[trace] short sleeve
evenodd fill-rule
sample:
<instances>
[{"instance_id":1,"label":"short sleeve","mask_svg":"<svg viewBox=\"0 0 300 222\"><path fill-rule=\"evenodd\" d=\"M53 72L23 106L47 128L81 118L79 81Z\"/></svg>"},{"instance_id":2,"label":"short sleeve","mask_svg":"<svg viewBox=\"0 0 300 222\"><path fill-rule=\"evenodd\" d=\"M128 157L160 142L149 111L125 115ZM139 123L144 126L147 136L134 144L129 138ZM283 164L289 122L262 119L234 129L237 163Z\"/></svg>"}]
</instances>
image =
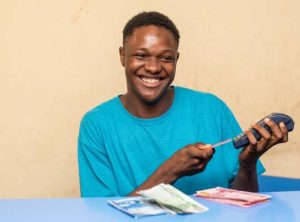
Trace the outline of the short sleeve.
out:
<instances>
[{"instance_id":1,"label":"short sleeve","mask_svg":"<svg viewBox=\"0 0 300 222\"><path fill-rule=\"evenodd\" d=\"M97 197L114 196L118 195L115 180L115 176L108 157L104 148L103 142L100 129L92 124L95 122L91 120L90 117L85 116L81 122L78 141L78 163L79 169L80 189L82 197Z\"/></svg>"},{"instance_id":2,"label":"short sleeve","mask_svg":"<svg viewBox=\"0 0 300 222\"><path fill-rule=\"evenodd\" d=\"M222 128L222 140L232 138L236 136L242 132L242 130L233 114L226 104L222 102L223 104L223 114L222 123L223 121ZM232 173L230 181L234 181L233 180L237 174L239 166L239 155L242 149L236 149L233 145L232 143L231 143L226 146L225 145L226 151L226 159L227 163L228 171ZM257 174L260 175L266 170L259 159L256 166L257 172Z\"/></svg>"}]
</instances>

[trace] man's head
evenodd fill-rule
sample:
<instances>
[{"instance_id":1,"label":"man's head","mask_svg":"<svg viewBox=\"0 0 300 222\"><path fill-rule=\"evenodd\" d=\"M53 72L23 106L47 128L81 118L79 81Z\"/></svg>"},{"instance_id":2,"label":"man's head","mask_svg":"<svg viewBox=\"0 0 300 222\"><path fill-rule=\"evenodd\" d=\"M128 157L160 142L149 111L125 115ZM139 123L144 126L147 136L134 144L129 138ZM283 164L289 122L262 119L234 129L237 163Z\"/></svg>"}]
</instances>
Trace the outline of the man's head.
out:
<instances>
[{"instance_id":1,"label":"man's head","mask_svg":"<svg viewBox=\"0 0 300 222\"><path fill-rule=\"evenodd\" d=\"M128 98L132 102L140 104L154 104L158 105L159 102L164 103L166 99L170 99L168 92L169 87L175 77L176 65L179 54L178 52L179 34L177 29L171 20L165 16L157 12L143 12L133 17L126 25L123 32L123 47L120 47L120 59L125 71L127 83L127 88L128 92L124 98Z\"/></svg>"},{"instance_id":2,"label":"man's head","mask_svg":"<svg viewBox=\"0 0 300 222\"><path fill-rule=\"evenodd\" d=\"M180 35L178 30L174 23L166 16L158 12L153 11L149 12L142 12L136 15L129 20L125 26L123 30L123 47L128 37L132 35L135 29L140 27L153 25L155 26L162 27L170 31L178 45L179 43Z\"/></svg>"}]
</instances>

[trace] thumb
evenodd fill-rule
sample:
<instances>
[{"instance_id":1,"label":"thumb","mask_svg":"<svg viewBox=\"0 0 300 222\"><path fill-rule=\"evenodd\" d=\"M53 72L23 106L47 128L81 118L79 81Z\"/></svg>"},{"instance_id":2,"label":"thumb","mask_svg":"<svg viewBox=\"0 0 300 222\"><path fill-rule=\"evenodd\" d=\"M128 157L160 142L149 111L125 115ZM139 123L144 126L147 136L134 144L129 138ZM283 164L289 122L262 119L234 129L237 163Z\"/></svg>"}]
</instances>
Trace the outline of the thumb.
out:
<instances>
[{"instance_id":1,"label":"thumb","mask_svg":"<svg viewBox=\"0 0 300 222\"><path fill-rule=\"evenodd\" d=\"M199 150L204 150L213 148L212 147L212 145L210 144L205 144L197 143L196 146Z\"/></svg>"}]
</instances>

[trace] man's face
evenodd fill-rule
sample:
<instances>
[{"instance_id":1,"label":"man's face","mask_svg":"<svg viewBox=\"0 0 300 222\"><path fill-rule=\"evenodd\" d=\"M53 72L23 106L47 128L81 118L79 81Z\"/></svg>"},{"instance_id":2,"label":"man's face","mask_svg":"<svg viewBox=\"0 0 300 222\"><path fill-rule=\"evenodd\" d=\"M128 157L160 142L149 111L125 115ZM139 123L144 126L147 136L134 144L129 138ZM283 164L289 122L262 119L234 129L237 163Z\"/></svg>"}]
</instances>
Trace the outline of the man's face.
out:
<instances>
[{"instance_id":1,"label":"man's face","mask_svg":"<svg viewBox=\"0 0 300 222\"><path fill-rule=\"evenodd\" d=\"M179 53L177 51L178 45L176 42L174 37L170 31L162 27L150 25L151 26L145 26L135 29L132 35L127 38L124 44L124 48L120 48L120 56L121 62L125 69L127 84L127 94L129 99L138 99L138 100L148 104L154 104L166 95L167 90L175 77L176 65Z\"/></svg>"}]
</instances>

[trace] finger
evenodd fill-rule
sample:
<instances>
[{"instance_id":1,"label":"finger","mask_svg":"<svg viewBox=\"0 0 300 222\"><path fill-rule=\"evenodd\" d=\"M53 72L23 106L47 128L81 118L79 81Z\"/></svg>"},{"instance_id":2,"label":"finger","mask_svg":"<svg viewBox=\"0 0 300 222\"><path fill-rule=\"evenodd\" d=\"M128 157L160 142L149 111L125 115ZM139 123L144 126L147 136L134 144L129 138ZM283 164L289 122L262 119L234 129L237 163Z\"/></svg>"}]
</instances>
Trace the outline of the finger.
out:
<instances>
[{"instance_id":1,"label":"finger","mask_svg":"<svg viewBox=\"0 0 300 222\"><path fill-rule=\"evenodd\" d=\"M196 167L197 169L199 168L203 168L208 162L212 157L211 155L210 157L206 159L200 158L194 158L191 160L192 166Z\"/></svg>"},{"instance_id":2,"label":"finger","mask_svg":"<svg viewBox=\"0 0 300 222\"><path fill-rule=\"evenodd\" d=\"M278 139L282 139L283 135L283 134L281 130L278 125L278 124L275 123L275 122L268 118L265 118L264 122L269 126L271 130L273 135Z\"/></svg>"},{"instance_id":3,"label":"finger","mask_svg":"<svg viewBox=\"0 0 300 222\"><path fill-rule=\"evenodd\" d=\"M252 124L253 129L254 129L261 135L263 139L267 140L271 139L271 134L263 127L258 124Z\"/></svg>"},{"instance_id":4,"label":"finger","mask_svg":"<svg viewBox=\"0 0 300 222\"><path fill-rule=\"evenodd\" d=\"M200 164L196 167L198 171L203 171L206 167L208 163L211 159L211 157L205 160L201 160Z\"/></svg>"},{"instance_id":5,"label":"finger","mask_svg":"<svg viewBox=\"0 0 300 222\"><path fill-rule=\"evenodd\" d=\"M253 129L254 129L261 135L261 139L257 141L256 148L258 152L260 152L264 150L270 146L267 145L271 142L270 141L272 138L271 134L263 127L258 124L252 124Z\"/></svg>"},{"instance_id":6,"label":"finger","mask_svg":"<svg viewBox=\"0 0 300 222\"><path fill-rule=\"evenodd\" d=\"M201 150L202 151L209 150L209 152L204 152L203 154L203 158L205 159L212 155L215 151L215 150L212 146L211 144L196 143L195 145L197 149Z\"/></svg>"},{"instance_id":7,"label":"finger","mask_svg":"<svg viewBox=\"0 0 300 222\"><path fill-rule=\"evenodd\" d=\"M204 159L208 159L212 158L212 156L214 153L214 149L211 149L207 150L207 151L203 153L202 158Z\"/></svg>"},{"instance_id":8,"label":"finger","mask_svg":"<svg viewBox=\"0 0 300 222\"><path fill-rule=\"evenodd\" d=\"M209 158L214 153L214 149L211 148L211 145L207 145L206 148L203 148L203 145L201 149L199 149L199 147L195 145L194 144L193 149L190 149L190 156L194 158L198 158L205 159Z\"/></svg>"},{"instance_id":9,"label":"finger","mask_svg":"<svg viewBox=\"0 0 300 222\"><path fill-rule=\"evenodd\" d=\"M212 145L211 144L207 144L197 143L194 145L200 150L204 150L212 148Z\"/></svg>"},{"instance_id":10,"label":"finger","mask_svg":"<svg viewBox=\"0 0 300 222\"><path fill-rule=\"evenodd\" d=\"M202 162L204 160L202 160L198 158L193 158L191 161L191 165L194 166L199 166Z\"/></svg>"},{"instance_id":11,"label":"finger","mask_svg":"<svg viewBox=\"0 0 300 222\"><path fill-rule=\"evenodd\" d=\"M257 140L253 134L250 129L245 130L244 132L248 138L249 142L252 147L256 146L258 141Z\"/></svg>"},{"instance_id":12,"label":"finger","mask_svg":"<svg viewBox=\"0 0 300 222\"><path fill-rule=\"evenodd\" d=\"M282 139L282 143L283 141L284 143L288 141L288 130L283 122L280 122L279 126L283 135Z\"/></svg>"}]
</instances>

